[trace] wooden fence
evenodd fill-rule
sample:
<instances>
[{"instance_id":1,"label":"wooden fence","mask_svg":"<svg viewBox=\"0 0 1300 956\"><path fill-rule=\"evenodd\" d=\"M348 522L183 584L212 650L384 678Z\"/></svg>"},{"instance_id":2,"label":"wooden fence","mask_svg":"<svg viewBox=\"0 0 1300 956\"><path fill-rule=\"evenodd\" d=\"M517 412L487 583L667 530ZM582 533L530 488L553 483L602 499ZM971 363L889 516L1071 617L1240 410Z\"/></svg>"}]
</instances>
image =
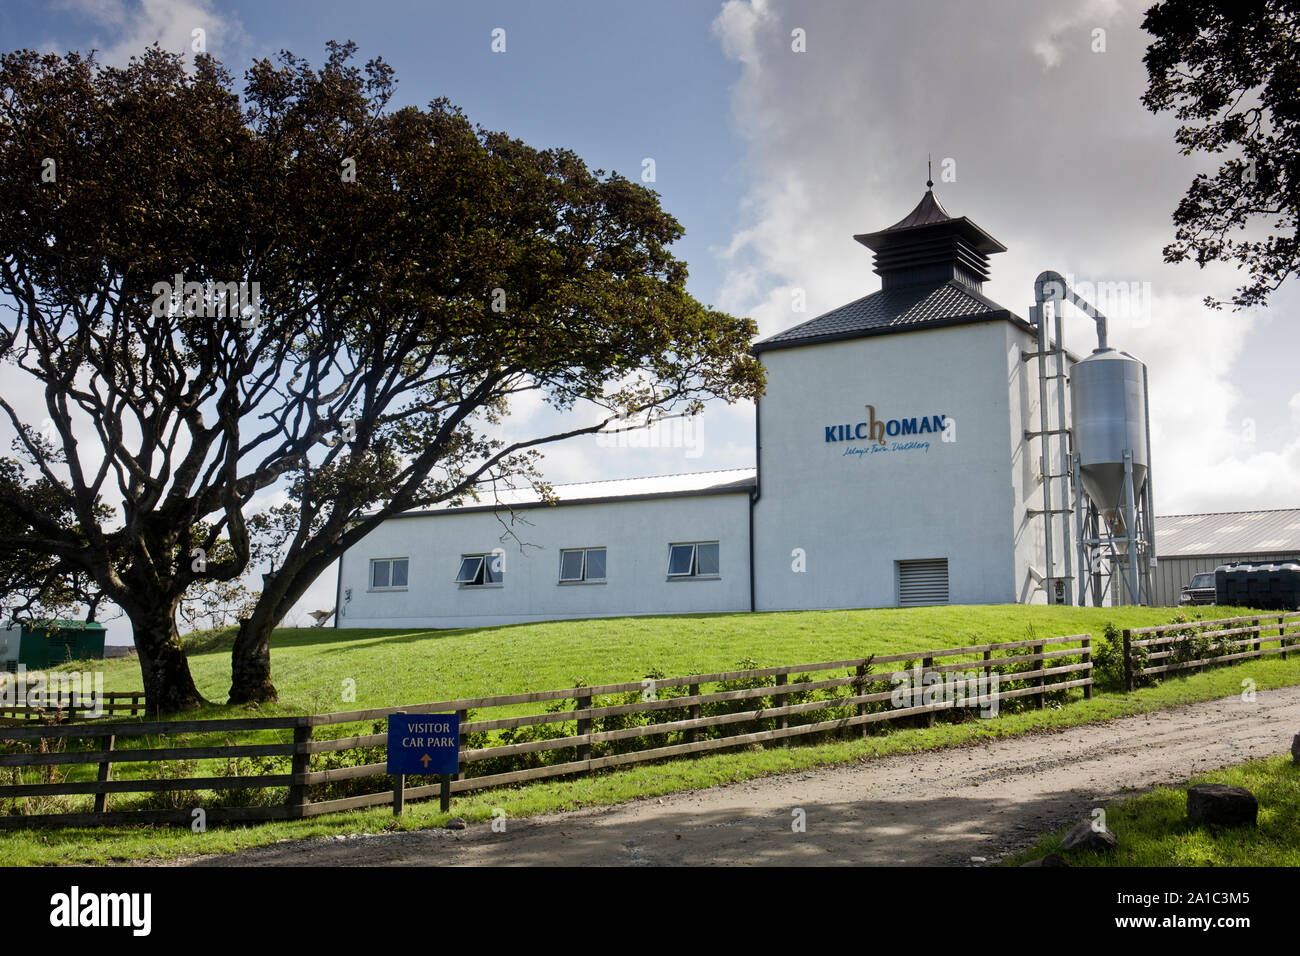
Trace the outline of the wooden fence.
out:
<instances>
[{"instance_id":1,"label":"wooden fence","mask_svg":"<svg viewBox=\"0 0 1300 956\"><path fill-rule=\"evenodd\" d=\"M54 720L60 722L88 719L87 715L98 709L103 716L139 716L145 712L145 693L141 691L129 692L109 692L88 695L74 694L59 698L44 705L6 705L0 701L0 721L41 721ZM15 691L15 699L28 700L24 689Z\"/></svg>"},{"instance_id":2,"label":"wooden fence","mask_svg":"<svg viewBox=\"0 0 1300 956\"><path fill-rule=\"evenodd\" d=\"M1285 614L1198 621L1124 630L1123 638L1126 690L1133 690L1138 676L1151 676L1280 653L1284 660L1300 633L1300 611ZM1225 652L1189 660L1184 656L1192 638L1208 642ZM1136 649L1145 649L1147 664L1138 667ZM1275 643L1275 647L1262 646Z\"/></svg>"},{"instance_id":3,"label":"wooden fence","mask_svg":"<svg viewBox=\"0 0 1300 956\"><path fill-rule=\"evenodd\" d=\"M437 796L442 783L396 788L383 762L312 770L313 756L386 747L387 733L358 733L336 738L313 738L318 729L375 721L397 713L457 713L461 720L460 773L450 783L450 793L463 793L639 763L859 728L865 736L871 725L910 717L933 724L936 712L963 707L999 708L1004 700L1028 696L1042 709L1047 695L1077 688L1092 696L1091 636L1084 634L797 665L770 667L327 714L264 718L130 722L87 722L74 725L0 728L0 772L17 778L37 767L50 777L58 766L97 765L96 780L33 783L23 779L0 785L0 799L94 795L94 811L2 815L0 829L135 823L191 824L193 808L109 810L108 799L112 794L200 791L243 791L288 788L284 802L268 806L210 806L203 810L207 822L300 818ZM113 767L123 764L194 760L230 761L254 757L290 757L289 773L112 779ZM127 739L190 734L224 735L292 731L292 740L204 746L120 747ZM382 777L383 788L341 798L310 801L307 788ZM469 736L560 725L558 735L510 743L481 736L483 746L467 747ZM557 761L510 771L473 773L488 760L550 753ZM917 694L897 707L890 671L875 667L916 662L908 677ZM595 755L592 748L647 737L662 738L646 748ZM603 729L630 715L661 713L664 721ZM571 701L573 708L524 714L512 713L524 705ZM90 740L89 750L66 750L73 740ZM790 701L820 691L846 695ZM30 752L12 752L5 742L24 742ZM485 716L481 711L505 708L505 716ZM939 700L921 697L931 687ZM704 685L722 686L702 693Z\"/></svg>"}]
</instances>

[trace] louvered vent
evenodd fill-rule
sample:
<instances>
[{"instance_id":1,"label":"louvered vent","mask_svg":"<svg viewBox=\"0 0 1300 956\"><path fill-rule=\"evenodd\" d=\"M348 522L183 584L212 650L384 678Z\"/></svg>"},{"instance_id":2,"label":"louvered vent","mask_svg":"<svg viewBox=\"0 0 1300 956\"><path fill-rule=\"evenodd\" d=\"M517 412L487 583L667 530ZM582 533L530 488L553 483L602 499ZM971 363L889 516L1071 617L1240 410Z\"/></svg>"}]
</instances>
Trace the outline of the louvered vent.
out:
<instances>
[{"instance_id":1,"label":"louvered vent","mask_svg":"<svg viewBox=\"0 0 1300 956\"><path fill-rule=\"evenodd\" d=\"M915 606L947 604L949 600L948 563L946 559L898 561L899 599L899 606Z\"/></svg>"}]
</instances>

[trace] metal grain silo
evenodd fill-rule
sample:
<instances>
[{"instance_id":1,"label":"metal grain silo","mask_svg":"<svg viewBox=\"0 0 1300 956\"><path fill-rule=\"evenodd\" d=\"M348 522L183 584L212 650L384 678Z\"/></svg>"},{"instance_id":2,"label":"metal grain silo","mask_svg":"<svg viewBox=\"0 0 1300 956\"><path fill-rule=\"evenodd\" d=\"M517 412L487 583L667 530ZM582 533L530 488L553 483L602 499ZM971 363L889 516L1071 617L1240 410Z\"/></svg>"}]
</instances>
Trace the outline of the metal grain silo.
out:
<instances>
[{"instance_id":1,"label":"metal grain silo","mask_svg":"<svg viewBox=\"0 0 1300 956\"><path fill-rule=\"evenodd\" d=\"M1146 369L1142 362L1127 353L1104 347L1095 351L1071 369L1072 432L1082 488L1111 529L1118 531L1126 527L1126 504L1134 503L1146 480L1150 461L1147 428ZM1125 453L1131 456L1133 499L1125 503Z\"/></svg>"}]
</instances>

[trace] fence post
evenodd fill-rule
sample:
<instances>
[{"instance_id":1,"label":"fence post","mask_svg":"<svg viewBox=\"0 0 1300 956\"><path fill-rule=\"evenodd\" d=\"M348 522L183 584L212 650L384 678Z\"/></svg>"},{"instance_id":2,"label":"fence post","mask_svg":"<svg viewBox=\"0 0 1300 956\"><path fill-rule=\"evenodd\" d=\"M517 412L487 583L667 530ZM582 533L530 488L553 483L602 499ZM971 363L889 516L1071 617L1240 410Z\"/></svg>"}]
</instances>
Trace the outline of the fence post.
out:
<instances>
[{"instance_id":1,"label":"fence post","mask_svg":"<svg viewBox=\"0 0 1300 956\"><path fill-rule=\"evenodd\" d=\"M458 731L458 754L457 771L455 778L459 780L464 778L464 773L462 769L461 755L466 749L464 734ZM468 720L468 710L457 710L458 724L458 728L464 725Z\"/></svg>"},{"instance_id":2,"label":"fence post","mask_svg":"<svg viewBox=\"0 0 1300 956\"><path fill-rule=\"evenodd\" d=\"M103 783L109 781L111 777L111 760L106 760L99 763L97 781ZM108 792L100 792L95 795L94 808L96 813L106 812ZM109 735L106 739L106 751L113 752L115 744L115 735Z\"/></svg>"},{"instance_id":3,"label":"fence post","mask_svg":"<svg viewBox=\"0 0 1300 956\"><path fill-rule=\"evenodd\" d=\"M575 711L584 711L589 709L591 705L591 693L579 691L575 701ZM576 735L581 736L591 733L591 719L587 717L578 717L576 724ZM578 744L577 751L577 760L582 761L590 760L590 743Z\"/></svg>"},{"instance_id":4,"label":"fence post","mask_svg":"<svg viewBox=\"0 0 1300 956\"><path fill-rule=\"evenodd\" d=\"M1279 632L1279 645L1281 649L1281 655L1282 660L1287 660L1287 641L1285 635L1285 620L1283 616L1278 616Z\"/></svg>"},{"instance_id":5,"label":"fence post","mask_svg":"<svg viewBox=\"0 0 1300 956\"><path fill-rule=\"evenodd\" d=\"M307 773L310 762L310 754L306 752L306 744L312 739L313 727L304 720L294 730L294 751L291 764L292 781L288 791L287 805L291 818L301 818L307 802L305 794L306 786L300 778Z\"/></svg>"},{"instance_id":6,"label":"fence post","mask_svg":"<svg viewBox=\"0 0 1300 956\"><path fill-rule=\"evenodd\" d=\"M984 696L991 701L992 695L991 670L990 662L992 653L990 649L985 649L982 654L984 663L983 671L984 677Z\"/></svg>"},{"instance_id":7,"label":"fence post","mask_svg":"<svg viewBox=\"0 0 1300 956\"><path fill-rule=\"evenodd\" d=\"M1124 670L1124 685L1126 693L1134 690L1134 676L1132 662L1131 634L1129 629L1124 629L1122 634L1123 642Z\"/></svg>"},{"instance_id":8,"label":"fence post","mask_svg":"<svg viewBox=\"0 0 1300 956\"><path fill-rule=\"evenodd\" d=\"M934 657L927 657L923 659L922 668L922 681L923 687L922 692L924 696L925 680L925 676L934 665ZM935 712L931 710L924 715L925 719L925 726L930 727L935 726L936 720ZM923 695L922 700L925 700Z\"/></svg>"},{"instance_id":9,"label":"fence post","mask_svg":"<svg viewBox=\"0 0 1300 956\"><path fill-rule=\"evenodd\" d=\"M1044 699L1046 678L1040 674L1037 680L1037 684L1038 690L1035 696L1036 704L1036 709L1040 710L1044 708L1045 703ZM1035 665L1037 670L1041 670L1045 669L1045 662L1042 657L1044 645L1041 643L1033 645L1033 654L1036 655Z\"/></svg>"},{"instance_id":10,"label":"fence post","mask_svg":"<svg viewBox=\"0 0 1300 956\"><path fill-rule=\"evenodd\" d=\"M866 679L867 673L866 663L863 663L856 666L856 679L853 684L855 691L855 696L863 694L867 683ZM858 716L864 716L867 712L867 704L863 703L856 704L856 712ZM866 737L868 724L864 722L860 725L861 736Z\"/></svg>"},{"instance_id":11,"label":"fence post","mask_svg":"<svg viewBox=\"0 0 1300 956\"><path fill-rule=\"evenodd\" d=\"M1254 647L1254 653L1258 656L1261 649L1261 641L1262 633L1259 618L1255 618L1252 623L1255 638Z\"/></svg>"},{"instance_id":12,"label":"fence post","mask_svg":"<svg viewBox=\"0 0 1300 956\"><path fill-rule=\"evenodd\" d=\"M1091 664L1092 660L1091 649L1091 636L1087 635L1083 638L1082 645L1083 652L1082 657L1082 663ZM1091 699L1093 690L1092 677L1092 670L1090 666L1085 673L1086 678L1089 682L1083 688L1085 700Z\"/></svg>"},{"instance_id":13,"label":"fence post","mask_svg":"<svg viewBox=\"0 0 1300 956\"><path fill-rule=\"evenodd\" d=\"M787 704L788 698L788 694L777 694L774 698L774 703L776 708L784 708ZM778 719L778 728L783 730L789 728L788 715L781 715ZM781 686L786 684L788 680L788 675L784 673L776 675L775 681L777 686ZM782 746L788 746L790 738L782 738Z\"/></svg>"},{"instance_id":14,"label":"fence post","mask_svg":"<svg viewBox=\"0 0 1300 956\"><path fill-rule=\"evenodd\" d=\"M688 718L695 721L700 718L701 708L699 703L689 705ZM693 728L686 731L685 736L685 742L694 744L698 740L698 731ZM688 687L688 696L693 697L698 696L699 692L699 684L690 684Z\"/></svg>"}]
</instances>

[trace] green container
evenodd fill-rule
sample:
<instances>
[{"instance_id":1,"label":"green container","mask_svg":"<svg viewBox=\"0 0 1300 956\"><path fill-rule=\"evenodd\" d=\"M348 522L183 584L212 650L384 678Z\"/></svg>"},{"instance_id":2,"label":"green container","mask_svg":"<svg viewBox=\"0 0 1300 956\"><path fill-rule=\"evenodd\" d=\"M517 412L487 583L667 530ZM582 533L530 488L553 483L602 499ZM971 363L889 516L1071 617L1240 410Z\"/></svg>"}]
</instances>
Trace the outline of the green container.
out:
<instances>
[{"instance_id":1,"label":"green container","mask_svg":"<svg viewBox=\"0 0 1300 956\"><path fill-rule=\"evenodd\" d=\"M106 630L102 623L67 620L50 620L24 623L21 632L18 661L29 670L45 669L71 661L103 658Z\"/></svg>"}]
</instances>

